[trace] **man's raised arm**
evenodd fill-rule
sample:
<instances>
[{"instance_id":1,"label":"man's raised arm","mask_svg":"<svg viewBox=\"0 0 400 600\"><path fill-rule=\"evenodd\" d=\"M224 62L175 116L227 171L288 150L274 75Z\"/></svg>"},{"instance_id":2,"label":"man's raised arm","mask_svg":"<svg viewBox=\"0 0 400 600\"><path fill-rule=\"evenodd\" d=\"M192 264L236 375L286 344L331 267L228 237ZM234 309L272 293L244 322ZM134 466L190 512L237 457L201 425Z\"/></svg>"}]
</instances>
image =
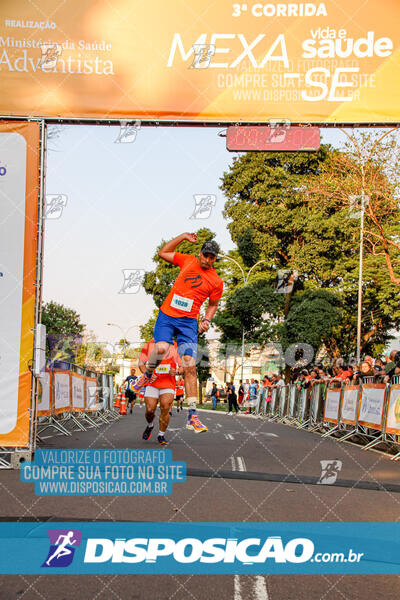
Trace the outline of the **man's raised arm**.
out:
<instances>
[{"instance_id":1,"label":"man's raised arm","mask_svg":"<svg viewBox=\"0 0 400 600\"><path fill-rule=\"evenodd\" d=\"M158 255L159 257L172 264L176 248L182 241L186 240L193 243L197 241L197 235L194 233L186 233L181 234L175 238L164 244L164 246L159 250Z\"/></svg>"}]
</instances>

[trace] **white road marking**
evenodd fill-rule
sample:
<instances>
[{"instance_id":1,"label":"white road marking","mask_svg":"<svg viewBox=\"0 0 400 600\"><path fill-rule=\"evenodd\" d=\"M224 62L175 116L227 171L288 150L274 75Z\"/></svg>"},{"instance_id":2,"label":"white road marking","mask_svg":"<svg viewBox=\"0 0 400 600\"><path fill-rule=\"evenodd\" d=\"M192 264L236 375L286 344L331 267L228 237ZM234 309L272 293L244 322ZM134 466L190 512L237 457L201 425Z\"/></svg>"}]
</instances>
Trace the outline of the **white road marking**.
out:
<instances>
[{"instance_id":1,"label":"white road marking","mask_svg":"<svg viewBox=\"0 0 400 600\"><path fill-rule=\"evenodd\" d=\"M235 460L233 456L230 457L231 461L231 465L232 471L235 471L236 469Z\"/></svg>"},{"instance_id":2,"label":"white road marking","mask_svg":"<svg viewBox=\"0 0 400 600\"><path fill-rule=\"evenodd\" d=\"M219 423L217 423L216 426L220 428L222 428L222 425Z\"/></svg>"},{"instance_id":3,"label":"white road marking","mask_svg":"<svg viewBox=\"0 0 400 600\"><path fill-rule=\"evenodd\" d=\"M234 600L242 600L241 587L240 580L240 576L238 575L234 575Z\"/></svg>"},{"instance_id":4,"label":"white road marking","mask_svg":"<svg viewBox=\"0 0 400 600\"><path fill-rule=\"evenodd\" d=\"M254 586L254 594L256 599L259 600L268 600L268 593L266 583L264 576L258 575L257 575L255 579Z\"/></svg>"},{"instance_id":5,"label":"white road marking","mask_svg":"<svg viewBox=\"0 0 400 600\"><path fill-rule=\"evenodd\" d=\"M243 437L244 434L248 436L250 436L254 437L258 435L263 435L271 437L275 437L277 438L280 436L278 435L273 433L263 432L249 432L245 431L241 430L243 431L238 431L232 432L233 434L238 435Z\"/></svg>"},{"instance_id":6,"label":"white road marking","mask_svg":"<svg viewBox=\"0 0 400 600\"><path fill-rule=\"evenodd\" d=\"M235 575L234 578L234 595L233 600L269 600L268 593L264 576L260 575L256 575L254 578L248 575L243 576Z\"/></svg>"},{"instance_id":7,"label":"white road marking","mask_svg":"<svg viewBox=\"0 0 400 600\"><path fill-rule=\"evenodd\" d=\"M235 457L237 458L238 468L239 471L246 471L246 466L243 458L241 457Z\"/></svg>"},{"instance_id":8,"label":"white road marking","mask_svg":"<svg viewBox=\"0 0 400 600\"><path fill-rule=\"evenodd\" d=\"M227 433L229 434L225 434L225 438L229 440L234 440L234 438L231 434Z\"/></svg>"}]
</instances>

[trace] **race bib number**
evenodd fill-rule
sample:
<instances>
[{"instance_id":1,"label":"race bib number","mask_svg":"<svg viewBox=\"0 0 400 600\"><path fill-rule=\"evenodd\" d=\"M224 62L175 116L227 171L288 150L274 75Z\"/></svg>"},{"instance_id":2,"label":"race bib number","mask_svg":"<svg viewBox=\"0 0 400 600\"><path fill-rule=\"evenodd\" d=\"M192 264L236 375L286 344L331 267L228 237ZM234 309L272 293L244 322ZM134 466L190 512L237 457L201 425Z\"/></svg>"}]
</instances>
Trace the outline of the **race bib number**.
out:
<instances>
[{"instance_id":1,"label":"race bib number","mask_svg":"<svg viewBox=\"0 0 400 600\"><path fill-rule=\"evenodd\" d=\"M174 294L171 303L171 307L187 312L191 312L193 303L193 299L190 299Z\"/></svg>"},{"instance_id":2,"label":"race bib number","mask_svg":"<svg viewBox=\"0 0 400 600\"><path fill-rule=\"evenodd\" d=\"M156 373L159 374L168 374L170 370L170 364L160 364L155 370Z\"/></svg>"}]
</instances>

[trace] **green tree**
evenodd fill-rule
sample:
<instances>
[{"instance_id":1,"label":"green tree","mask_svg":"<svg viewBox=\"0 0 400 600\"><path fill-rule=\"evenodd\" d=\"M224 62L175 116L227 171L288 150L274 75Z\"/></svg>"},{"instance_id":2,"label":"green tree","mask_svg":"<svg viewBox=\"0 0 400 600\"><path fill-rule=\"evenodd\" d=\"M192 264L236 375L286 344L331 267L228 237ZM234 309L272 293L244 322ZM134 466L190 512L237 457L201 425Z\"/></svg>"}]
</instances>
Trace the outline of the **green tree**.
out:
<instances>
[{"instance_id":1,"label":"green tree","mask_svg":"<svg viewBox=\"0 0 400 600\"><path fill-rule=\"evenodd\" d=\"M42 312L41 321L46 327L47 334L58 334L68 336L81 336L85 329L85 325L81 323L81 317L75 310L66 307L62 304L52 301L42 304Z\"/></svg>"},{"instance_id":2,"label":"green tree","mask_svg":"<svg viewBox=\"0 0 400 600\"><path fill-rule=\"evenodd\" d=\"M148 320L146 324L140 327L140 335L142 339L144 339L145 342L149 342L153 338L153 334L154 328L158 313L158 309L154 309L153 312L152 317Z\"/></svg>"},{"instance_id":3,"label":"green tree","mask_svg":"<svg viewBox=\"0 0 400 600\"><path fill-rule=\"evenodd\" d=\"M360 189L360 163L346 148L339 152L323 145L318 153L248 153L235 158L229 171L224 174L221 187L227 198L224 215L229 221L228 229L248 265L258 259L266 259L259 275L272 286L276 285L277 273L282 270L295 271L299 274L291 293L282 295L285 299L282 319L298 323L292 330L305 333L311 316L308 311L290 315L296 296L304 290L328 289L340 300L342 320L338 326L335 303L329 302L324 306L330 315L328 322L335 322L330 339L326 342L321 338L331 356L354 353L356 334L356 312L354 308L357 301L359 223L349 212L350 196ZM395 285L387 276L385 265L386 256L382 256L367 242L364 275L363 325L363 352L370 352L382 347L390 338L389 329L400 326L400 310ZM374 180L381 190L378 203L379 225L392 242L400 232L394 221L399 212L392 201L393 187L382 163L374 165ZM367 192L372 193L373 176L363 179ZM397 260L396 248L390 244L392 263ZM281 336L290 334L281 327L278 332ZM299 326L303 315L304 327Z\"/></svg>"},{"instance_id":4,"label":"green tree","mask_svg":"<svg viewBox=\"0 0 400 600\"><path fill-rule=\"evenodd\" d=\"M335 336L335 329L342 323L341 305L341 301L335 294L325 289L314 290L310 289L298 294L294 295L291 307L287 317L281 325L281 329L279 337L284 350L289 346L300 341L305 344L311 345L314 349L318 349L323 342L327 348L330 346L332 336Z\"/></svg>"},{"instance_id":5,"label":"green tree","mask_svg":"<svg viewBox=\"0 0 400 600\"><path fill-rule=\"evenodd\" d=\"M80 315L74 310L54 301L42 304L41 321L46 327L47 340L46 355L53 360L59 360L74 361L82 343L82 337L85 330L85 326L81 321Z\"/></svg>"}]
</instances>

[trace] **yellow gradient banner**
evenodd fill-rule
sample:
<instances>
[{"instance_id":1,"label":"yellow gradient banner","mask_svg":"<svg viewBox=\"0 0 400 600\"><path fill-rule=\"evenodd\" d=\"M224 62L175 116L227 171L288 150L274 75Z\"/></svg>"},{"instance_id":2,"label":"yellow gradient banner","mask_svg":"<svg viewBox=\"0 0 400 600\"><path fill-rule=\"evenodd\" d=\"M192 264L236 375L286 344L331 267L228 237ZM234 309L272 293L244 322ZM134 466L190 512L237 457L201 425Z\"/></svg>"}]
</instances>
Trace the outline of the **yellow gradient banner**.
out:
<instances>
[{"instance_id":1,"label":"yellow gradient banner","mask_svg":"<svg viewBox=\"0 0 400 600\"><path fill-rule=\"evenodd\" d=\"M1 122L0 130L0 221L3 225L0 240L1 271L0 278L1 301L0 320L0 353L1 359L0 382L0 447L24 447L29 445L29 435L32 377L30 366L32 364L35 322L35 293L36 287L38 199L39 175L39 141L40 127L37 122Z\"/></svg>"},{"instance_id":2,"label":"yellow gradient banner","mask_svg":"<svg viewBox=\"0 0 400 600\"><path fill-rule=\"evenodd\" d=\"M239 122L265 122L271 119L287 119L295 123L334 123L395 122L400 120L400 55L399 44L400 0L374 0L280 1L235 3L227 0L147 0L143 2L131 0L70 0L63 2L56 0L2 0L0 7L0 115L109 119L160 119Z\"/></svg>"}]
</instances>

